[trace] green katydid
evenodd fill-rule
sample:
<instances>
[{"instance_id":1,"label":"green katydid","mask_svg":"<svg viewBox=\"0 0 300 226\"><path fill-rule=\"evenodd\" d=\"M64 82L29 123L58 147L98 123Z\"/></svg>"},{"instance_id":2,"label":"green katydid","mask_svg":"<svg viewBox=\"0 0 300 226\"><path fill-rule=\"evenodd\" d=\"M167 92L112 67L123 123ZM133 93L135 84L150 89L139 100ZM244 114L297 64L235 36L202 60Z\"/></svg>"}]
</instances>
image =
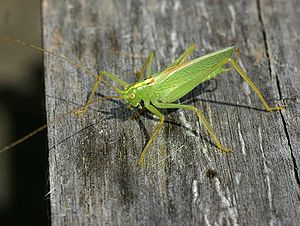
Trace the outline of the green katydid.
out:
<instances>
[{"instance_id":1,"label":"green katydid","mask_svg":"<svg viewBox=\"0 0 300 226\"><path fill-rule=\"evenodd\" d=\"M228 152L231 150L221 144L212 128L200 110L194 106L172 103L188 93L193 89L200 84L234 68L249 85L262 101L266 111L282 110L285 106L280 106L272 108L268 105L264 98L256 86L237 63L240 54L240 50L233 46L209 54L186 62L186 58L195 50L196 45L192 44L181 56L159 73L150 74L154 53L150 54L141 71L137 74L141 75L146 74L146 78L143 80L131 85L119 79L110 73L103 71L98 75L98 79L88 100L87 105L91 102L100 83L103 75L110 78L124 88L124 90L114 88L121 96L121 98L126 99L133 107L140 107L142 101L147 109L154 114L159 117L160 121L155 128L153 133L142 152L137 165L142 165L146 156L155 137L156 137L164 122L164 115L156 108L179 108L194 111L205 126L212 138L217 148L223 152ZM80 114L84 113L88 110L87 106L76 113ZM236 60L232 57L237 53ZM228 63L232 66L226 67Z\"/></svg>"},{"instance_id":2,"label":"green katydid","mask_svg":"<svg viewBox=\"0 0 300 226\"><path fill-rule=\"evenodd\" d=\"M239 74L249 85L258 96L262 102L267 111L283 110L285 106L271 107L269 106L257 87L237 63L240 54L240 50L234 46L213 52L207 55L187 61L187 57L195 50L196 46L195 44L190 45L188 49L171 64L158 73L152 73L152 65L154 53L150 54L138 75L141 77L145 74L146 78L132 85L120 79L116 76L108 72L103 71L96 75L78 64L61 55L59 55L51 51L25 43L21 41L5 37L2 38L52 54L65 60L88 73L96 76L97 80L90 95L86 104L79 110L72 111L79 115L86 113L90 105L101 100L111 98L118 98L125 99L132 107L141 107L141 102L143 102L146 109L147 109L155 115L159 117L160 121L156 126L149 140L143 150L138 161L138 165L142 165L146 156L150 149L152 143L163 125L165 117L157 108L173 108L191 110L195 112L199 119L204 124L217 148L223 152L230 152L229 148L222 145L211 127L201 111L197 108L191 105L176 104L174 102L184 96L200 84L234 68ZM101 81L113 88L121 96L115 96L97 99L93 99ZM105 76L120 85L123 89L117 88L102 77ZM230 67L226 66L230 63ZM16 144L21 143L17 141Z\"/></svg>"}]
</instances>

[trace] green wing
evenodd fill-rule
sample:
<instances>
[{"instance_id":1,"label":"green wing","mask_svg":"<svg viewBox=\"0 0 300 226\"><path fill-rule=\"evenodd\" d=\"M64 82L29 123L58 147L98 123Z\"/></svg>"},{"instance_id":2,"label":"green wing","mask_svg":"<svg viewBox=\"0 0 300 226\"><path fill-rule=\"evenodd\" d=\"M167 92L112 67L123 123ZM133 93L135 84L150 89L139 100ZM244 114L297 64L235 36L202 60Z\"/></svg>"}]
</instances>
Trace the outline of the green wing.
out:
<instances>
[{"instance_id":1,"label":"green wing","mask_svg":"<svg viewBox=\"0 0 300 226\"><path fill-rule=\"evenodd\" d=\"M155 77L155 82L151 85L152 94L153 92L158 100L164 103L170 103L175 101L179 99L185 95L197 86L202 83L217 76L218 75L231 69L222 67L228 62L228 58L232 56L235 50L235 47L230 47L225 49L218 51L212 53L183 64L169 68L168 68L160 73Z\"/></svg>"}]
</instances>

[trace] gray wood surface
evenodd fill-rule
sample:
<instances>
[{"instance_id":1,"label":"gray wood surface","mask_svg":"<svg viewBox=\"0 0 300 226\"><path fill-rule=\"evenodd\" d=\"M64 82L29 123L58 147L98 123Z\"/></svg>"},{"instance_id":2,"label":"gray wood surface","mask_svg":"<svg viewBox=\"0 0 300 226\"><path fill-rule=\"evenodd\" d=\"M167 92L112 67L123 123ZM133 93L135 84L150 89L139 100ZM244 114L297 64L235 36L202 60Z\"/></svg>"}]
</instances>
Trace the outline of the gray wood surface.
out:
<instances>
[{"instance_id":1,"label":"gray wood surface","mask_svg":"<svg viewBox=\"0 0 300 226\"><path fill-rule=\"evenodd\" d=\"M93 105L87 114L81 117L68 116L62 121L56 121L49 126L49 142L51 217L52 225L299 225L300 217L299 169L300 117L299 93L300 83L299 69L300 55L300 1L261 0L241 1L168 1L164 0L138 1L115 1L105 0L75 1L43 0L44 46L78 62L96 73L100 70L106 70L116 74L122 79L130 83L136 82L135 72L140 68L150 52L156 50L155 71L160 70L184 51L190 43L195 42L199 47L193 56L199 56L234 44L242 50L241 62L249 75L258 86L271 105L286 103L288 108L282 112L266 113L260 101L236 72L227 73L199 86L180 101L194 105L203 111L222 142L234 150L232 154L222 154L212 145L209 135L194 113L184 110L161 111L167 116L164 129L159 133L143 168L137 168L136 163L158 119L146 112L135 119L136 111L130 111L121 100L112 100ZM84 104L96 78L55 57L45 54L47 114L50 121L67 111ZM98 95L115 95L114 91L104 85L98 90Z\"/></svg>"}]
</instances>

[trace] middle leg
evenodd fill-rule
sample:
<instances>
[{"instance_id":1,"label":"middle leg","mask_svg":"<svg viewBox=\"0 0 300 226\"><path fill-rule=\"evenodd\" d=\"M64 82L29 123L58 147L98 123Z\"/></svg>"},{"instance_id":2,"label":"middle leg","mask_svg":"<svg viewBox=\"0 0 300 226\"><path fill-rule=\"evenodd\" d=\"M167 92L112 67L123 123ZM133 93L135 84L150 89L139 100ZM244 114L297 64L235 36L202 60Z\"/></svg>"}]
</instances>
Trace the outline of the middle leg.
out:
<instances>
[{"instance_id":1,"label":"middle leg","mask_svg":"<svg viewBox=\"0 0 300 226\"><path fill-rule=\"evenodd\" d=\"M149 104L145 104L145 107L154 114L160 118L160 122L156 126L153 133L150 138L143 150L141 154L138 162L138 166L142 166L143 165L146 154L148 154L149 150L150 147L153 142L153 141L157 134L161 129L163 125L164 121L164 115L160 112L153 106Z\"/></svg>"},{"instance_id":2,"label":"middle leg","mask_svg":"<svg viewBox=\"0 0 300 226\"><path fill-rule=\"evenodd\" d=\"M194 111L197 115L198 117L204 125L207 130L211 136L217 148L223 152L227 152L226 153L231 151L231 149L222 145L216 135L214 131L206 119L203 114L199 109L195 107L190 105L186 105L170 103L163 103L155 102L154 105L159 108L179 108L183 109L190 110Z\"/></svg>"}]
</instances>

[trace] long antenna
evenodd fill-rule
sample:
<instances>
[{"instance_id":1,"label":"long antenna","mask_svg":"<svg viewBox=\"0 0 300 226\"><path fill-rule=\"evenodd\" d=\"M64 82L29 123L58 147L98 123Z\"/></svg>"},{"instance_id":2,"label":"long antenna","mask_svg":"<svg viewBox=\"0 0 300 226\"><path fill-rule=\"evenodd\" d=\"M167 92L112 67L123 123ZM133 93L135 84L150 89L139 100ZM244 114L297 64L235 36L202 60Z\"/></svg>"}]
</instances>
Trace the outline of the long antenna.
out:
<instances>
[{"instance_id":1,"label":"long antenna","mask_svg":"<svg viewBox=\"0 0 300 226\"><path fill-rule=\"evenodd\" d=\"M21 40L5 36L0 35L0 39L2 39L16 43L27 47L35 49L39 51L48 53L66 61L72 65L79 69L83 72L85 72L95 77L101 81L102 81L107 85L115 90L117 90L118 89L114 86L112 84L85 67L70 59L63 55L59 54L56 53L50 50L39 47L25 42ZM46 129L49 124L59 121L63 118L68 115L76 112L82 108L83 107L81 107L70 111L66 113L55 119L54 120L54 121L44 125L34 130L28 134L15 141L9 145L5 146L4 148L0 149L0 154L1 154L14 147L30 138L39 133L45 129ZM84 106L89 106L94 103L102 100L116 98L122 98L122 96L105 96L107 97L100 98L90 102L90 103L85 104Z\"/></svg>"},{"instance_id":2,"label":"long antenna","mask_svg":"<svg viewBox=\"0 0 300 226\"><path fill-rule=\"evenodd\" d=\"M28 134L18 139L9 145L6 146L0 149L0 155L5 152L23 142L34 136L47 128L47 127L55 122L58 122L68 115L75 113L80 110L84 107L87 107L95 103L108 99L121 99L124 97L120 96L108 96L100 98L99 98L88 103L78 108L76 108L65 113L60 116L59 116L52 121L46 124L45 124L38 128L34 130Z\"/></svg>"},{"instance_id":3,"label":"long antenna","mask_svg":"<svg viewBox=\"0 0 300 226\"><path fill-rule=\"evenodd\" d=\"M59 54L56 53L50 50L39 47L25 42L21 40L5 36L0 35L0 38L5 40L13 42L27 47L35 49L39 51L48 53L66 61L79 69L83 72L85 72L95 77L98 77L99 80L99 77L95 73L85 67L70 59L63 55ZM107 85L116 90L116 87L115 87L110 83L101 77L100 79Z\"/></svg>"},{"instance_id":4,"label":"long antenna","mask_svg":"<svg viewBox=\"0 0 300 226\"><path fill-rule=\"evenodd\" d=\"M9 41L25 46L35 49L39 51L48 53L64 60L68 62L74 66L80 69L84 72L86 72L90 74L90 75L97 76L97 75L88 69L84 67L72 60L68 58L63 55L58 54L50 50L45 49L31 44L25 42L18 39L13 38L5 36L0 35L0 39L1 38L5 40Z\"/></svg>"}]
</instances>

